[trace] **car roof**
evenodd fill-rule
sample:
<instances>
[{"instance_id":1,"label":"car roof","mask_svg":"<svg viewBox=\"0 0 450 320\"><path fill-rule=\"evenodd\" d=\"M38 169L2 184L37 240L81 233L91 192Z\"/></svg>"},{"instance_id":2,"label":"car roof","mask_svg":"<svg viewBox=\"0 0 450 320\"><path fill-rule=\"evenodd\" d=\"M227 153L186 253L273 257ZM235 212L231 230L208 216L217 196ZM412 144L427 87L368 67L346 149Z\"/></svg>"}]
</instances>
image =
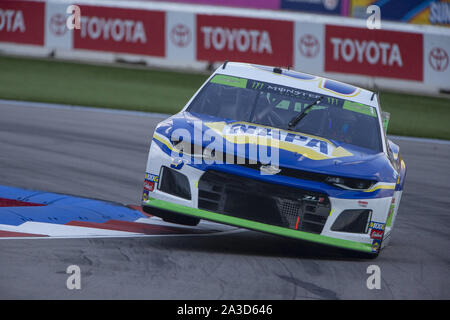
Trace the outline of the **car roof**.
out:
<instances>
[{"instance_id":1,"label":"car roof","mask_svg":"<svg viewBox=\"0 0 450 320\"><path fill-rule=\"evenodd\" d=\"M359 87L323 77L318 76L292 70L278 68L282 73L274 72L274 67L253 64L234 62L227 62L216 70L215 74L222 74L273 83L313 92L356 102L372 106L378 108L377 99L373 92Z\"/></svg>"}]
</instances>

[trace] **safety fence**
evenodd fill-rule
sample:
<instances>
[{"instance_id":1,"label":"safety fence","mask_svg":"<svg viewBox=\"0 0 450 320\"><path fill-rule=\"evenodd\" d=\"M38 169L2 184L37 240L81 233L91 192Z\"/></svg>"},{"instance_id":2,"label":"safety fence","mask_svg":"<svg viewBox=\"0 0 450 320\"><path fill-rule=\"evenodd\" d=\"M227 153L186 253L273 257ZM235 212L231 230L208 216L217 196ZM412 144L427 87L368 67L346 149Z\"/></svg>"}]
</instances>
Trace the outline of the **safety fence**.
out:
<instances>
[{"instance_id":1,"label":"safety fence","mask_svg":"<svg viewBox=\"0 0 450 320\"><path fill-rule=\"evenodd\" d=\"M382 22L380 30L367 28L365 21L358 19L285 12L152 2L104 1L43 1L1 0L0 5L0 50L29 54L39 52L47 54L51 52L57 57L59 53L72 54L79 58L94 59L104 56L113 59L151 61L152 65L194 68L227 60L288 67L305 72L327 76L367 87L430 93L450 91L450 69L449 64L450 42L450 28ZM65 25L71 13L67 13L68 5L77 4L80 9L80 28L71 30Z\"/></svg>"}]
</instances>

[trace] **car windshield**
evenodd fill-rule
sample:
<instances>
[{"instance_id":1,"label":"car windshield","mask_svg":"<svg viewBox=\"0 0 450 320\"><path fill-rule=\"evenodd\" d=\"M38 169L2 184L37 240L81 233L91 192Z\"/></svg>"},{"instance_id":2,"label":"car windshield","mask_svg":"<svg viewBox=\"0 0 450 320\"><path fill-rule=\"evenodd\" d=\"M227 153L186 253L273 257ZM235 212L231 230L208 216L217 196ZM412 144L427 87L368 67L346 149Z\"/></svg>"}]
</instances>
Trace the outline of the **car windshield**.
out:
<instances>
[{"instance_id":1,"label":"car windshield","mask_svg":"<svg viewBox=\"0 0 450 320\"><path fill-rule=\"evenodd\" d=\"M193 113L204 114L220 118L247 122L319 136L333 141L350 144L376 152L381 152L382 148L379 125L376 109L370 106L343 99L270 83L235 77L217 74L204 87L189 106L187 111ZM289 127L289 122L297 117L307 106L319 100L319 102L306 110L305 115L293 126Z\"/></svg>"}]
</instances>

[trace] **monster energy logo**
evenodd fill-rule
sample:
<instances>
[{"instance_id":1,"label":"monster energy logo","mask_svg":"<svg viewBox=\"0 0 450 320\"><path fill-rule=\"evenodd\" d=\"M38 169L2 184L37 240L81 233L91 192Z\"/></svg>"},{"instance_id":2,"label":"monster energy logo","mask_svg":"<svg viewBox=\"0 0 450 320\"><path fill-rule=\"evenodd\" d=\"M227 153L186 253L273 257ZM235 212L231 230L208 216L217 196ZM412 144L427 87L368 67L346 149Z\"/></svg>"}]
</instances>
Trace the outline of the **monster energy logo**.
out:
<instances>
[{"instance_id":1,"label":"monster energy logo","mask_svg":"<svg viewBox=\"0 0 450 320\"><path fill-rule=\"evenodd\" d=\"M335 105L339 104L339 102L337 98L328 97L327 100L329 104L337 104Z\"/></svg>"},{"instance_id":2,"label":"monster energy logo","mask_svg":"<svg viewBox=\"0 0 450 320\"><path fill-rule=\"evenodd\" d=\"M264 85L264 83L260 82L256 82L256 81L252 83L252 89L262 89Z\"/></svg>"}]
</instances>

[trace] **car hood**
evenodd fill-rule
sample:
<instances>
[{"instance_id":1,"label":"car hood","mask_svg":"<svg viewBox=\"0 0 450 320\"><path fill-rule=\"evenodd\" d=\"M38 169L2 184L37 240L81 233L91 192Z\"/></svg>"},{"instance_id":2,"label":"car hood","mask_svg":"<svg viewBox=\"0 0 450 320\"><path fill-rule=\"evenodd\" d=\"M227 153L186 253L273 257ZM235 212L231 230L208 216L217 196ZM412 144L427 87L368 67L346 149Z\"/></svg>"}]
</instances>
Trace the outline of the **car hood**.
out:
<instances>
[{"instance_id":1,"label":"car hood","mask_svg":"<svg viewBox=\"0 0 450 320\"><path fill-rule=\"evenodd\" d=\"M366 179L388 182L395 181L395 173L384 153L375 153L367 149L306 134L269 127L246 122L218 118L206 115L195 114L187 112L181 112L171 117L160 124L155 131L156 135L160 135L169 140L175 136L192 144L216 149L220 147L228 154L245 157L265 164L268 160L281 168L288 168L338 176Z\"/></svg>"}]
</instances>

